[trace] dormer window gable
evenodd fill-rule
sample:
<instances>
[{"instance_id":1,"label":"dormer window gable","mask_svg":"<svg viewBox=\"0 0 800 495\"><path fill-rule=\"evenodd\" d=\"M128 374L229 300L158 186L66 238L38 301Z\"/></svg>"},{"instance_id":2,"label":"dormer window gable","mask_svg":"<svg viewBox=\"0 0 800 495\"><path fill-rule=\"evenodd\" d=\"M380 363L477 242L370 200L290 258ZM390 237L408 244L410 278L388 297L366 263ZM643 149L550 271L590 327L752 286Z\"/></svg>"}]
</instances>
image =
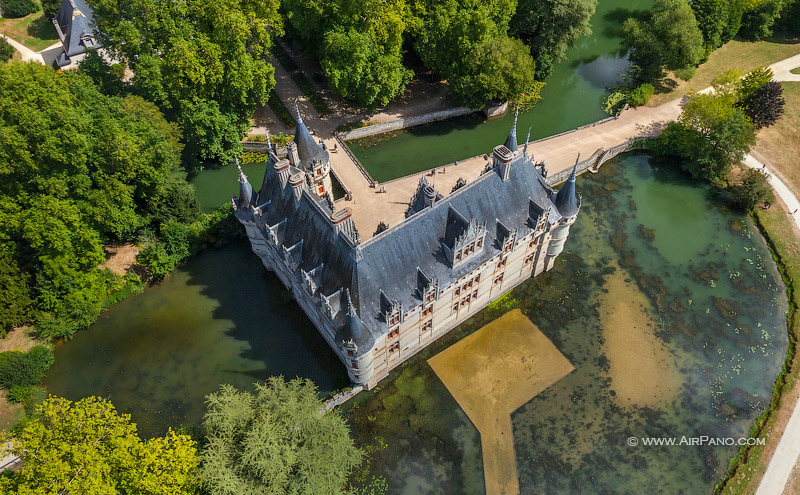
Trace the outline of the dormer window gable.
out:
<instances>
[{"instance_id":1,"label":"dormer window gable","mask_svg":"<svg viewBox=\"0 0 800 495\"><path fill-rule=\"evenodd\" d=\"M474 217L469 220L451 205L449 205L445 235L443 242L444 251L453 268L482 252L484 247L486 232L486 225L477 222Z\"/></svg>"},{"instance_id":2,"label":"dormer window gable","mask_svg":"<svg viewBox=\"0 0 800 495\"><path fill-rule=\"evenodd\" d=\"M417 287L416 289L417 295L423 302L424 306L431 303L435 300L438 288L438 284L424 273L418 266L417 268Z\"/></svg>"},{"instance_id":3,"label":"dormer window gable","mask_svg":"<svg viewBox=\"0 0 800 495\"><path fill-rule=\"evenodd\" d=\"M381 290L380 293L380 305L381 314L390 329L391 328L397 325L401 322L401 305L396 301L389 299L387 295Z\"/></svg>"},{"instance_id":4,"label":"dormer window gable","mask_svg":"<svg viewBox=\"0 0 800 495\"><path fill-rule=\"evenodd\" d=\"M517 235L517 231L508 228L499 220L497 220L497 239L498 247L504 255L505 254L509 253L513 248Z\"/></svg>"}]
</instances>

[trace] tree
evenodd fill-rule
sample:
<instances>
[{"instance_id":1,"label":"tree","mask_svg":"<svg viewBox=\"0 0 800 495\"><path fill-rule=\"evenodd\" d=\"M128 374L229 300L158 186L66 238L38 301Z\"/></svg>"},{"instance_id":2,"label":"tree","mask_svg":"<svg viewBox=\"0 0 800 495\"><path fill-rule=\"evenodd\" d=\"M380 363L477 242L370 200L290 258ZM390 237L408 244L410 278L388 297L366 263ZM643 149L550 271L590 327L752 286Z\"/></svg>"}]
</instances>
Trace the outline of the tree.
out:
<instances>
[{"instance_id":1,"label":"tree","mask_svg":"<svg viewBox=\"0 0 800 495\"><path fill-rule=\"evenodd\" d=\"M757 170L748 168L744 174L741 184L731 188L731 192L739 205L746 210L752 210L762 205L767 202L772 203L775 199L774 193L767 180L766 176Z\"/></svg>"},{"instance_id":2,"label":"tree","mask_svg":"<svg viewBox=\"0 0 800 495\"><path fill-rule=\"evenodd\" d=\"M218 392L209 395L206 400L209 407L203 422L209 442L203 453L203 462L200 476L205 488L216 495L237 495L271 493L313 494L317 495L346 493L344 487L349 472L361 462L362 452L354 446L347 425L337 412L324 412L316 388L310 380L298 378L287 382L282 377L272 377L266 383L257 384L254 392L240 391L229 385L223 385Z\"/></svg>"},{"instance_id":3,"label":"tree","mask_svg":"<svg viewBox=\"0 0 800 495\"><path fill-rule=\"evenodd\" d=\"M790 30L796 33L800 33L800 0L787 0L784 5L783 9L780 16L781 25L785 28Z\"/></svg>"},{"instance_id":4,"label":"tree","mask_svg":"<svg viewBox=\"0 0 800 495\"><path fill-rule=\"evenodd\" d=\"M274 68L265 62L274 36L282 34L282 26L278 11L278 0L250 2L244 0L163 2L155 0L91 0L99 43L115 57L126 62L134 73L133 89L148 100L156 103L169 119L181 124L186 145L184 159L191 169L195 169L205 161L228 162L230 150L221 148L220 144L231 144L231 135L238 141L249 124L257 103L266 100L274 85ZM196 133L193 125L202 124L202 130Z\"/></svg>"},{"instance_id":5,"label":"tree","mask_svg":"<svg viewBox=\"0 0 800 495\"><path fill-rule=\"evenodd\" d=\"M58 0L42 0L41 3L45 16L49 19L53 19L57 14L62 2Z\"/></svg>"},{"instance_id":6,"label":"tree","mask_svg":"<svg viewBox=\"0 0 800 495\"><path fill-rule=\"evenodd\" d=\"M638 86L632 90L627 97L627 103L632 107L642 106L647 104L652 96L655 90L652 84L645 83Z\"/></svg>"},{"instance_id":7,"label":"tree","mask_svg":"<svg viewBox=\"0 0 800 495\"><path fill-rule=\"evenodd\" d=\"M704 57L703 37L697 25L697 21L693 12L686 0L657 0L647 19L641 20L633 17L626 20L623 26L625 34L624 45L631 50L631 62L641 69L640 78L645 82L654 82L663 77L664 69L674 71L679 78L687 80L693 75L696 67Z\"/></svg>"},{"instance_id":8,"label":"tree","mask_svg":"<svg viewBox=\"0 0 800 495\"><path fill-rule=\"evenodd\" d=\"M783 95L783 87L780 82L770 81L760 87L753 92L742 102L742 106L746 115L751 119L757 130L775 124L784 112L785 101Z\"/></svg>"},{"instance_id":9,"label":"tree","mask_svg":"<svg viewBox=\"0 0 800 495\"><path fill-rule=\"evenodd\" d=\"M521 41L504 36L498 36L487 40L476 47L473 57L465 61L460 71L460 75L450 85L455 97L466 106L477 108L484 106L488 100L498 100L511 99L530 109L541 97L541 90L544 84L535 80L534 63L525 46Z\"/></svg>"},{"instance_id":10,"label":"tree","mask_svg":"<svg viewBox=\"0 0 800 495\"><path fill-rule=\"evenodd\" d=\"M4 337L7 331L15 326L23 324L30 320L32 299L30 289L30 275L21 269L13 252L14 248L12 244L1 243L0 248L0 301L4 301L0 308L0 337Z\"/></svg>"},{"instance_id":11,"label":"tree","mask_svg":"<svg viewBox=\"0 0 800 495\"><path fill-rule=\"evenodd\" d=\"M3 17L12 18L19 18L24 17L32 13L39 11L41 7L38 3L33 0L3 0L1 7Z\"/></svg>"},{"instance_id":12,"label":"tree","mask_svg":"<svg viewBox=\"0 0 800 495\"><path fill-rule=\"evenodd\" d=\"M5 38L0 38L0 63L4 63L13 58L13 56L17 51L7 42Z\"/></svg>"},{"instance_id":13,"label":"tree","mask_svg":"<svg viewBox=\"0 0 800 495\"><path fill-rule=\"evenodd\" d=\"M167 122L156 106L137 96L122 98L103 95L86 74L72 72L58 73L42 65L13 63L0 65L0 250L8 261L0 271L0 291L20 296L7 306L8 313L0 312L5 327L14 322L33 319L38 333L45 338L68 337L78 329L93 323L114 289L120 287L118 276L96 269L104 260L103 244L110 239L131 239L141 228L160 224L158 202L166 196L176 180L184 180L180 174L180 134L175 125Z\"/></svg>"},{"instance_id":14,"label":"tree","mask_svg":"<svg viewBox=\"0 0 800 495\"><path fill-rule=\"evenodd\" d=\"M735 107L733 97L720 95L699 94L693 97L684 107L678 122L670 123L655 143L656 151L680 159L682 167L694 177L723 182L733 163L739 163L755 142L755 131L750 119L739 109Z\"/></svg>"},{"instance_id":15,"label":"tree","mask_svg":"<svg viewBox=\"0 0 800 495\"><path fill-rule=\"evenodd\" d=\"M693 0L690 4L697 20L698 26L703 35L707 52L710 52L731 40L739 30L746 0Z\"/></svg>"},{"instance_id":16,"label":"tree","mask_svg":"<svg viewBox=\"0 0 800 495\"><path fill-rule=\"evenodd\" d=\"M163 437L157 437L144 442L138 437L135 424L130 422L130 415L118 414L109 401L95 397L86 398L74 403L62 398L50 397L37 410L33 417L25 423L17 434L2 438L11 442L7 451L22 458L21 468L10 476L0 477L0 493L70 493L88 495L123 493L131 495L189 494L195 491L195 474L199 461L194 442L190 437L177 434L171 430Z\"/></svg>"},{"instance_id":17,"label":"tree","mask_svg":"<svg viewBox=\"0 0 800 495\"><path fill-rule=\"evenodd\" d=\"M596 10L597 0L519 0L516 11L510 22L510 34L521 39L529 46L536 65L536 79L543 80L548 77L554 64L564 60L566 49L572 46L577 39L591 34L590 19Z\"/></svg>"},{"instance_id":18,"label":"tree","mask_svg":"<svg viewBox=\"0 0 800 495\"><path fill-rule=\"evenodd\" d=\"M772 35L772 30L776 21L780 16L781 9L783 8L783 0L750 0L747 5L743 13L739 34L747 39L754 40L762 39Z\"/></svg>"}]
</instances>

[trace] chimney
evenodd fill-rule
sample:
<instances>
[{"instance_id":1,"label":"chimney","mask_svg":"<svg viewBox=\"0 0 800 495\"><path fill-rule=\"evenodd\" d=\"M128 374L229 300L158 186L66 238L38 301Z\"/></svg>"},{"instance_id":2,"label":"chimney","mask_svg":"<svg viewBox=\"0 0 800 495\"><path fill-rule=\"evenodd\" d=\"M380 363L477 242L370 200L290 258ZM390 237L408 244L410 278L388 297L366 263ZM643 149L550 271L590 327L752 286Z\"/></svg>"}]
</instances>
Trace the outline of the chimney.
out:
<instances>
[{"instance_id":1,"label":"chimney","mask_svg":"<svg viewBox=\"0 0 800 495\"><path fill-rule=\"evenodd\" d=\"M298 152L297 145L294 141L290 141L286 146L288 154L288 158L291 165L298 168L300 167L300 160Z\"/></svg>"},{"instance_id":2,"label":"chimney","mask_svg":"<svg viewBox=\"0 0 800 495\"><path fill-rule=\"evenodd\" d=\"M507 181L510 176L511 163L514 155L512 151L504 145L497 145L493 151L493 165L498 171L503 181Z\"/></svg>"}]
</instances>

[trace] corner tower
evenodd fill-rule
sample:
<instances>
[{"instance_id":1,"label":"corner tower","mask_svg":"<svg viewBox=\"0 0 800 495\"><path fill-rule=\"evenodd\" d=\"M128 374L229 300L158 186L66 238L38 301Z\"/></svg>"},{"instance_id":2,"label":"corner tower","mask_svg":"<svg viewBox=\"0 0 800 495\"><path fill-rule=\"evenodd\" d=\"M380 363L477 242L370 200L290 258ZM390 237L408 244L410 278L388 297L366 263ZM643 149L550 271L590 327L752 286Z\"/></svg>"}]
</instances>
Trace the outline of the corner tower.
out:
<instances>
[{"instance_id":1,"label":"corner tower","mask_svg":"<svg viewBox=\"0 0 800 495\"><path fill-rule=\"evenodd\" d=\"M297 123L295 133L294 140L287 145L288 157L289 161L292 166L305 172L310 181L310 189L320 200L332 193L332 185L330 175L330 157L328 151L315 141L302 119L299 108L296 103L296 119Z\"/></svg>"},{"instance_id":2,"label":"corner tower","mask_svg":"<svg viewBox=\"0 0 800 495\"><path fill-rule=\"evenodd\" d=\"M576 194L576 181L577 167L580 156L579 155L568 179L557 193L553 201L556 208L561 217L557 224L551 229L552 235L551 240L546 253L545 268L548 271L552 267L557 256L563 251L565 243L569 235L570 229L575 222L581 206L581 196Z\"/></svg>"}]
</instances>

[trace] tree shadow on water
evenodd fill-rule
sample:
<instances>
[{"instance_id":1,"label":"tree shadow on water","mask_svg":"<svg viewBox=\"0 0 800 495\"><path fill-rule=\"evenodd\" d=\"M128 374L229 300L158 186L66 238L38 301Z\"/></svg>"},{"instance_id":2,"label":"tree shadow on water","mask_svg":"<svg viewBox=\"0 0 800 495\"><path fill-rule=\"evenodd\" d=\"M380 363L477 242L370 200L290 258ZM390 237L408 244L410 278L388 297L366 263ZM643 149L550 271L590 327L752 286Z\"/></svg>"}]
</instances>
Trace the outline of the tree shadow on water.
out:
<instances>
[{"instance_id":1,"label":"tree shadow on water","mask_svg":"<svg viewBox=\"0 0 800 495\"><path fill-rule=\"evenodd\" d=\"M247 240L236 240L227 246L202 253L184 268L190 276L189 284L202 286L202 294L219 302L212 314L215 319L232 321L232 326L226 333L235 339L247 342L250 346L240 354L243 359L264 362L264 367L239 372L250 376L255 380L263 380L271 376L282 375L288 379L298 376L313 380L323 394L345 387L349 381L343 365L295 301L283 302L282 293L285 289L276 276L266 271L259 259L251 250Z\"/></svg>"}]
</instances>

